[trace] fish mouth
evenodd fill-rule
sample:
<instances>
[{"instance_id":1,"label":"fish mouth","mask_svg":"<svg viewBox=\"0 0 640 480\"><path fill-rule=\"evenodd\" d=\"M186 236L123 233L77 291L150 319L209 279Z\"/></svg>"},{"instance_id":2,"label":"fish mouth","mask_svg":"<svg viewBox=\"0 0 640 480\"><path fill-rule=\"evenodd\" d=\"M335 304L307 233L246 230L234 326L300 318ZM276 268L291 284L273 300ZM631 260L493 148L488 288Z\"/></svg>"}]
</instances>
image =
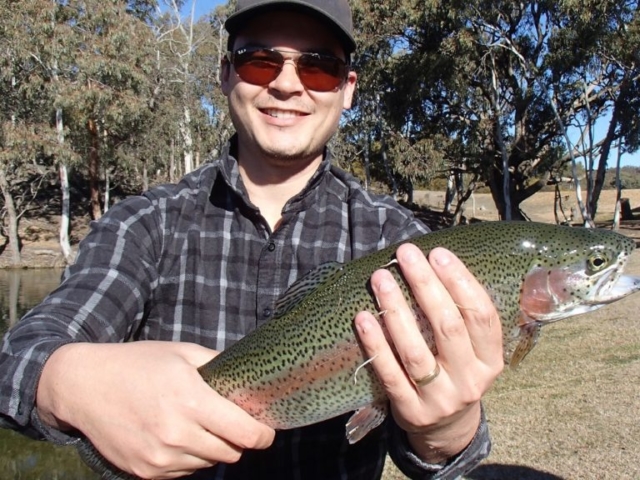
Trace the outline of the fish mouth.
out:
<instances>
[{"instance_id":1,"label":"fish mouth","mask_svg":"<svg viewBox=\"0 0 640 480\"><path fill-rule=\"evenodd\" d=\"M623 271L630 256L630 251L623 250L619 254L616 262L612 264L609 268L601 272L601 276L594 286L594 294L592 298L586 297L584 303L593 306L599 306L614 302L640 290L640 277L633 275L623 275Z\"/></svg>"},{"instance_id":2,"label":"fish mouth","mask_svg":"<svg viewBox=\"0 0 640 480\"><path fill-rule=\"evenodd\" d=\"M597 291L596 295L591 299L587 299L587 303L594 306L607 304L616 301L640 290L640 276L614 274L614 278L608 279L604 277L601 281L603 284Z\"/></svg>"},{"instance_id":3,"label":"fish mouth","mask_svg":"<svg viewBox=\"0 0 640 480\"><path fill-rule=\"evenodd\" d=\"M611 275L605 277L598 283L602 284L601 288L595 289L595 295L583 298L581 302L573 305L565 310L560 311L555 315L550 315L544 322L553 322L571 316L592 312L608 304L612 303L640 290L640 277L627 275L619 275L619 272L613 272L616 278L609 278Z\"/></svg>"}]
</instances>

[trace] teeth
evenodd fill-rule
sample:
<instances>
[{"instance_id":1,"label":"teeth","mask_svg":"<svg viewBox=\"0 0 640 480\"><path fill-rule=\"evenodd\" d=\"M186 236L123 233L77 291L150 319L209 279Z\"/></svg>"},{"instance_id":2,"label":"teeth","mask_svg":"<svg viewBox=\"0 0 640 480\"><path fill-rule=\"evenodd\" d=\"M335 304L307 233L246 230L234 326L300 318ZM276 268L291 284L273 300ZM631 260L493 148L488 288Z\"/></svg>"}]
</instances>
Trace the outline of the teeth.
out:
<instances>
[{"instance_id":1,"label":"teeth","mask_svg":"<svg viewBox=\"0 0 640 480\"><path fill-rule=\"evenodd\" d=\"M270 116L277 118L282 118L284 119L297 117L301 115L299 112L291 111L287 111L272 109L266 109L268 110L264 110L264 113Z\"/></svg>"}]
</instances>

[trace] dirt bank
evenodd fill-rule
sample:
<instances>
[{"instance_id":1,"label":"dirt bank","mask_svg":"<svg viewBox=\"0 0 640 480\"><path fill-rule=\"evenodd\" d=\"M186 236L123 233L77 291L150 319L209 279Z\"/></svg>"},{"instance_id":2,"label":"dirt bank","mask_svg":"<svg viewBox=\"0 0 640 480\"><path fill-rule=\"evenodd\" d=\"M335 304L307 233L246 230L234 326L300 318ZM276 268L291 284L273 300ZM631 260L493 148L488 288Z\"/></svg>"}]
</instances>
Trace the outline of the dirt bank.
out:
<instances>
[{"instance_id":1,"label":"dirt bank","mask_svg":"<svg viewBox=\"0 0 640 480\"><path fill-rule=\"evenodd\" d=\"M59 217L47 216L44 218L34 217L22 220L20 226L20 231L22 242L22 264L20 268L49 268L65 266L58 240ZM522 209L531 220L554 224L554 192L540 192L523 203ZM490 194L476 194L465 206L465 217L483 220L498 220L498 214ZM623 222L620 232L634 238L640 245L640 190L624 190L623 197L628 198L635 215L634 220ZM602 227L610 226L615 204L615 190L605 190L601 194L597 219ZM414 197L419 206L431 209L436 214L429 217L436 217L438 212L443 209L444 192L432 191L416 191ZM73 219L71 237L72 247L75 251L79 242L88 232L89 217L77 217ZM566 191L563 195L563 204L565 212L569 215L572 209L576 211L575 194ZM0 248L0 268L11 268L11 254L6 246Z\"/></svg>"}]
</instances>

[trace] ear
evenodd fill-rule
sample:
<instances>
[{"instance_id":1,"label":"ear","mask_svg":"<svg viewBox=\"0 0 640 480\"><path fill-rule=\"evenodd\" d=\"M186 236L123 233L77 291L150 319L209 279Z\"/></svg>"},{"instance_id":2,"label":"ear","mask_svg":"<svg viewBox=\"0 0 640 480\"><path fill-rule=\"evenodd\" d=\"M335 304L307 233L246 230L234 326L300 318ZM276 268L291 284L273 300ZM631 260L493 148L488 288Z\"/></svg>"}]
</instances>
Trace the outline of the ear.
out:
<instances>
[{"instance_id":1,"label":"ear","mask_svg":"<svg viewBox=\"0 0 640 480\"><path fill-rule=\"evenodd\" d=\"M231 71L232 66L226 56L222 58L220 68L220 79L222 92L226 97L230 93L231 87L230 83Z\"/></svg>"},{"instance_id":2,"label":"ear","mask_svg":"<svg viewBox=\"0 0 640 480\"><path fill-rule=\"evenodd\" d=\"M350 71L343 87L344 91L343 106L344 109L350 109L352 105L353 97L355 92L357 80L357 75L354 71Z\"/></svg>"}]
</instances>

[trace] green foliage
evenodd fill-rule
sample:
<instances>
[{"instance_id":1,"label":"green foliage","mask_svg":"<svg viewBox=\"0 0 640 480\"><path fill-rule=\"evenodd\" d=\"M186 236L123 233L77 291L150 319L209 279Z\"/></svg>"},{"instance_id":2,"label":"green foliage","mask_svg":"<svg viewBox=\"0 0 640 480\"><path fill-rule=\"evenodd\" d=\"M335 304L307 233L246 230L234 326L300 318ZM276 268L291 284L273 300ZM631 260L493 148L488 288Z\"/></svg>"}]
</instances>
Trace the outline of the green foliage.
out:
<instances>
[{"instance_id":1,"label":"green foliage","mask_svg":"<svg viewBox=\"0 0 640 480\"><path fill-rule=\"evenodd\" d=\"M222 30L225 9L221 9L193 24L170 9L160 16L156 0L101 1L95 0L25 0L20 2L1 0L0 41L4 44L0 56L0 164L9 167L9 183L17 187L19 173L34 161L53 171L59 161L75 170L73 178L88 179L93 167L99 181L108 170L112 182L141 190L144 185L166 181L180 174L181 158L186 147L181 133L181 122L188 109L192 155L204 162L210 151L220 149L230 130L226 106L218 87L217 66L220 62ZM166 3L179 9L184 2Z\"/></svg>"},{"instance_id":2,"label":"green foliage","mask_svg":"<svg viewBox=\"0 0 640 480\"><path fill-rule=\"evenodd\" d=\"M462 2L353 2L357 10L356 22L363 51L356 65L365 81L360 83L359 100L365 100L349 119L359 124L359 135L372 131L375 138L387 137L386 145L403 138L395 147L390 147L395 174L404 177L421 170L420 161L443 162L435 171L446 177L450 168L468 172L490 187L502 216L506 215L503 156L508 166L508 190L512 217L519 218L519 204L553 179L569 160L563 127L583 135L574 156L590 155L605 171L611 145L621 140L624 152L638 149L639 88L638 77L638 2L604 0L549 2L469 1ZM433 148L432 155L419 158L410 156L413 146L428 139ZM610 135L589 142L597 122L610 122ZM399 159L409 159L417 164L415 169L403 169ZM549 97L557 107L563 126L557 120ZM369 103L375 104L375 116L366 108Z\"/></svg>"}]
</instances>

